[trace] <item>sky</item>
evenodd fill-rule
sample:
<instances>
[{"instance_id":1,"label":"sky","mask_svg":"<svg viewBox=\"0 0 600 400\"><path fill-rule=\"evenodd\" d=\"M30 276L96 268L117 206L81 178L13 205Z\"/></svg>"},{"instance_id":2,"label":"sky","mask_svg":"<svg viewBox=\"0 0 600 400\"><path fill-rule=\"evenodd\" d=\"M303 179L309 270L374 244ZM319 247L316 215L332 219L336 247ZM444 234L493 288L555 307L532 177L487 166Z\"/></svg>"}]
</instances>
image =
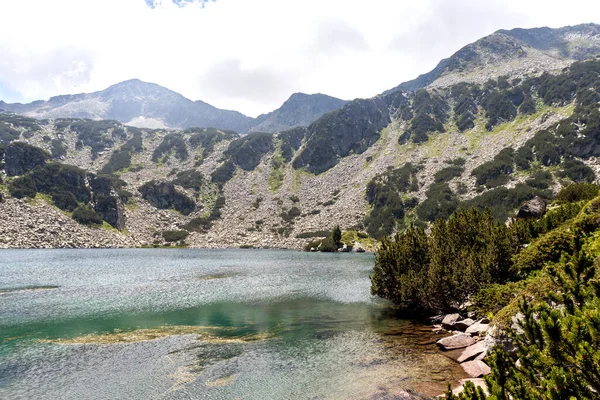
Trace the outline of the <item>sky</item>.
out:
<instances>
[{"instance_id":1,"label":"sky","mask_svg":"<svg viewBox=\"0 0 600 400\"><path fill-rule=\"evenodd\" d=\"M122 81L135 78L165 86L193 100L202 100L220 108L237 110L251 117L276 109L294 92L322 93L348 100L373 96L430 70L442 59L451 55L463 46L499 29L526 28L544 26L555 27L600 21L600 2L589 0L556 1L552 0L371 0L367 1L345 0L0 0L0 99L9 102L27 102L57 95L92 92Z\"/></svg>"}]
</instances>

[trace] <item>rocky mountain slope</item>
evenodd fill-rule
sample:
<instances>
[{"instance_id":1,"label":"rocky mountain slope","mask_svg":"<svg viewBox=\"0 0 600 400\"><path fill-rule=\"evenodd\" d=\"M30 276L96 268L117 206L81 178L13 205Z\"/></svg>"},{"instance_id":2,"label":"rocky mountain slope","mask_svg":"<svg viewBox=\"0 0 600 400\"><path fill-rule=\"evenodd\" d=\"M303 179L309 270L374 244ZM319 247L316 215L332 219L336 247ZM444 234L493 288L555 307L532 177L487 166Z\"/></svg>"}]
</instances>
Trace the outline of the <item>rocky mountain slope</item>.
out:
<instances>
[{"instance_id":1,"label":"rocky mountain slope","mask_svg":"<svg viewBox=\"0 0 600 400\"><path fill-rule=\"evenodd\" d=\"M302 93L294 93L280 108L272 112L258 116L255 122L258 123L249 130L253 132L279 132L300 126L307 126L311 123L319 118L326 113L333 111L342 107L346 101L322 94L316 94L310 95Z\"/></svg>"},{"instance_id":2,"label":"rocky mountain slope","mask_svg":"<svg viewBox=\"0 0 600 400\"><path fill-rule=\"evenodd\" d=\"M411 91L426 87L447 87L459 82L469 82L484 83L486 79L507 75L512 78L535 75L547 71L558 71L574 61L580 61L600 54L600 24L582 24L555 29L547 28L500 30L462 48L448 58L444 59L431 71L385 92L385 94L398 90Z\"/></svg>"},{"instance_id":3,"label":"rocky mountain slope","mask_svg":"<svg viewBox=\"0 0 600 400\"><path fill-rule=\"evenodd\" d=\"M563 71L515 79L483 77L483 84L462 82L448 87L432 87L414 92L396 91L370 99L357 99L305 126L278 133L251 133L244 136L227 130L201 127L175 131L129 127L116 122L69 119L37 120L10 113L0 114L0 156L5 177L0 185L0 247L79 246L134 246L183 242L194 247L276 247L299 248L322 236L337 223L348 232L344 239L351 244L367 235L378 238L413 224L426 224L463 207L488 208L499 221L511 217L523 202L538 195L550 200L559 188L571 182L596 182L600 166L600 60L575 63ZM77 230L60 228L73 225L73 219L78 220Z\"/></svg>"},{"instance_id":4,"label":"rocky mountain slope","mask_svg":"<svg viewBox=\"0 0 600 400\"><path fill-rule=\"evenodd\" d=\"M115 120L130 126L154 129L182 129L194 127L212 127L244 133L249 131L277 132L300 126L306 126L327 112L340 108L344 105L345 101L321 94L310 95L299 93L292 95L279 109L255 118L248 117L236 111L222 110L202 101L192 101L175 92L155 84L133 79L116 84L102 91L87 94L65 95L52 97L47 101L37 101L27 104L10 104L0 101L0 109L39 119L74 118L85 118L95 120Z\"/></svg>"}]
</instances>

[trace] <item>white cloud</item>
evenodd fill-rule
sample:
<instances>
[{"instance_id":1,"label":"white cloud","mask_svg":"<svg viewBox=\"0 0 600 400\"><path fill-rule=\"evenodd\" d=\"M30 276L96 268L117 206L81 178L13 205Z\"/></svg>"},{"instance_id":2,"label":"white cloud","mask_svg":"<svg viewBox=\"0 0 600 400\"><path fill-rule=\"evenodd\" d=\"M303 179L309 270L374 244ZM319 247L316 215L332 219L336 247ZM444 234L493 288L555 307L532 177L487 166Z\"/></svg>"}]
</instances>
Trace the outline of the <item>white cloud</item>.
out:
<instances>
[{"instance_id":1,"label":"white cloud","mask_svg":"<svg viewBox=\"0 0 600 400\"><path fill-rule=\"evenodd\" d=\"M177 91L194 100L200 99L221 108L236 109L252 116L279 106L293 92L320 92L347 99L371 96L433 68L439 59L450 55L464 45L500 28L547 26L555 27L584 22L600 22L589 19L599 15L600 4L584 0L572 0L567 7L560 1L490 0L428 0L417 2L394 0L372 0L368 2L353 0L218 0L204 4L197 1L181 7L168 0L160 0L153 9L143 0L0 0L0 14L4 17L0 29L0 96L10 100L33 100L59 94L100 90L124 79L135 78L157 83Z\"/></svg>"}]
</instances>

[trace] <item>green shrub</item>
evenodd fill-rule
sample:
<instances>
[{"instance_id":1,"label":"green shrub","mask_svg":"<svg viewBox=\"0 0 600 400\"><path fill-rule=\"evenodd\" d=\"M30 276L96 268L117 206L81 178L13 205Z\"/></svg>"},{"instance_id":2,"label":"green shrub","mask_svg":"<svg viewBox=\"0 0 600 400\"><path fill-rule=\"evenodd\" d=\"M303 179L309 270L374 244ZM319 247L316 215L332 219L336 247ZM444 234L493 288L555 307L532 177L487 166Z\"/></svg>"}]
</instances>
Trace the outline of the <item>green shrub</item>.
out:
<instances>
[{"instance_id":1,"label":"green shrub","mask_svg":"<svg viewBox=\"0 0 600 400\"><path fill-rule=\"evenodd\" d=\"M163 239L167 242L179 242L184 240L188 237L189 233L188 231L184 230L168 230L162 232Z\"/></svg>"},{"instance_id":2,"label":"green shrub","mask_svg":"<svg viewBox=\"0 0 600 400\"><path fill-rule=\"evenodd\" d=\"M21 198L26 197L35 198L37 192L37 188L33 179L30 175L24 175L9 182L8 188L11 195L16 198Z\"/></svg>"},{"instance_id":3,"label":"green shrub","mask_svg":"<svg viewBox=\"0 0 600 400\"><path fill-rule=\"evenodd\" d=\"M511 257L517 250L513 231L503 223L494 222L491 215L474 210L456 212L447 220L439 219L433 224L430 235L426 235L423 229L412 227L392 239L384 238L376 255L374 272L371 278L371 293L390 300L407 312L422 313L446 312L456 309L471 295L488 283L501 283L508 279L511 265Z\"/></svg>"},{"instance_id":4,"label":"green shrub","mask_svg":"<svg viewBox=\"0 0 600 400\"><path fill-rule=\"evenodd\" d=\"M108 120L103 120L97 121L86 119L56 119L54 122L57 130L65 130L69 129L73 131L77 134L78 143L77 147L90 146L93 158L95 158L99 152L103 151L113 146L116 138L124 138L126 135L123 125L116 121Z\"/></svg>"},{"instance_id":5,"label":"green shrub","mask_svg":"<svg viewBox=\"0 0 600 400\"><path fill-rule=\"evenodd\" d=\"M197 191L201 189L204 183L204 179L203 175L199 172L195 170L188 170L182 171L177 173L176 177L173 181L174 184L181 186L187 189L193 189Z\"/></svg>"},{"instance_id":6,"label":"green shrub","mask_svg":"<svg viewBox=\"0 0 600 400\"><path fill-rule=\"evenodd\" d=\"M293 220L301 215L301 211L298 207L294 206L288 210L281 213L280 216L285 222L292 222Z\"/></svg>"},{"instance_id":7,"label":"green shrub","mask_svg":"<svg viewBox=\"0 0 600 400\"><path fill-rule=\"evenodd\" d=\"M214 204L209 215L194 218L182 227L189 231L200 232L204 232L210 229L214 221L221 217L221 209L224 207L226 199L222 194L220 194Z\"/></svg>"},{"instance_id":8,"label":"green shrub","mask_svg":"<svg viewBox=\"0 0 600 400\"><path fill-rule=\"evenodd\" d=\"M490 284L482 287L471 297L472 306L471 308L479 315L485 316L491 313L495 314L510 303L515 300L525 284L522 282L509 282L505 284Z\"/></svg>"},{"instance_id":9,"label":"green shrub","mask_svg":"<svg viewBox=\"0 0 600 400\"><path fill-rule=\"evenodd\" d=\"M574 235L568 231L556 230L558 231L552 231L542 236L520 252L515 256L514 261L513 269L515 273L521 276L526 275L533 271L542 269L546 263L555 263L559 261L563 252L572 252Z\"/></svg>"},{"instance_id":10,"label":"green shrub","mask_svg":"<svg viewBox=\"0 0 600 400\"><path fill-rule=\"evenodd\" d=\"M174 152L176 158L180 160L186 160L189 156L183 135L180 133L172 133L165 136L160 144L154 151L152 157L152 162L158 162L162 160L172 152Z\"/></svg>"},{"instance_id":11,"label":"green shrub","mask_svg":"<svg viewBox=\"0 0 600 400\"><path fill-rule=\"evenodd\" d=\"M63 210L71 211L75 210L79 205L76 198L71 192L63 191L57 191L59 192L54 192L51 196L54 203L57 207Z\"/></svg>"},{"instance_id":12,"label":"green shrub","mask_svg":"<svg viewBox=\"0 0 600 400\"><path fill-rule=\"evenodd\" d=\"M234 163L230 160L225 162L214 171L211 176L211 182L215 183L221 187L231 179L235 173L236 169Z\"/></svg>"},{"instance_id":13,"label":"green shrub","mask_svg":"<svg viewBox=\"0 0 600 400\"><path fill-rule=\"evenodd\" d=\"M255 170L264 155L274 150L273 139L273 134L257 132L258 133L251 133L243 137L237 139L231 142L228 148L225 152L226 156L230 157L233 162L241 168L247 171Z\"/></svg>"},{"instance_id":14,"label":"green shrub","mask_svg":"<svg viewBox=\"0 0 600 400\"><path fill-rule=\"evenodd\" d=\"M439 218L447 218L458 208L459 204L458 198L452 191L447 183L433 183L428 189L426 193L427 199L424 201L417 207L416 212L419 218L424 221L434 221Z\"/></svg>"},{"instance_id":15,"label":"green shrub","mask_svg":"<svg viewBox=\"0 0 600 400\"><path fill-rule=\"evenodd\" d=\"M557 174L559 177L568 178L575 182L580 183L585 182L590 183L594 181L596 176L593 170L582 162L577 160L567 160L562 165L563 170L558 172Z\"/></svg>"},{"instance_id":16,"label":"green shrub","mask_svg":"<svg viewBox=\"0 0 600 400\"><path fill-rule=\"evenodd\" d=\"M495 156L493 160L485 163L479 166L472 171L471 175L475 177L477 185L484 185L490 188L496 187L505 183L508 181L508 175L512 173L514 169L513 167L514 161L514 152L512 148L505 148Z\"/></svg>"},{"instance_id":17,"label":"green shrub","mask_svg":"<svg viewBox=\"0 0 600 400\"><path fill-rule=\"evenodd\" d=\"M72 214L72 218L81 224L86 225L93 225L102 224L103 220L101 216L97 213L89 206L81 206L74 209Z\"/></svg>"},{"instance_id":18,"label":"green shrub","mask_svg":"<svg viewBox=\"0 0 600 400\"><path fill-rule=\"evenodd\" d=\"M434 176L435 183L441 183L448 182L454 178L461 176L464 171L464 167L455 165L453 165L438 171Z\"/></svg>"},{"instance_id":19,"label":"green shrub","mask_svg":"<svg viewBox=\"0 0 600 400\"><path fill-rule=\"evenodd\" d=\"M62 141L57 139L53 139L51 142L51 152L52 158L56 160L65 157L67 154L67 149L63 142Z\"/></svg>"},{"instance_id":20,"label":"green shrub","mask_svg":"<svg viewBox=\"0 0 600 400\"><path fill-rule=\"evenodd\" d=\"M562 188L558 193L555 198L557 202L562 203L567 203L576 202L584 200L590 200L598 196L600 190L600 186L595 184L587 183L575 183Z\"/></svg>"}]
</instances>

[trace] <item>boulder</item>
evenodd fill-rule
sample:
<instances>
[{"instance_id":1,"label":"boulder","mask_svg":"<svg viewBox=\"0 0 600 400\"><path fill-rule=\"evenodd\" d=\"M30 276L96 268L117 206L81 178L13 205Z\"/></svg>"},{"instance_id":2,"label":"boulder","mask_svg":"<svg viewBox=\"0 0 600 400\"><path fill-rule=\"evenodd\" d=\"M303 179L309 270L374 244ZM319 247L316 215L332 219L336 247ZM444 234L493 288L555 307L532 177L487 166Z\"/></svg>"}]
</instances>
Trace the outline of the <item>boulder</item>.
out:
<instances>
[{"instance_id":1,"label":"boulder","mask_svg":"<svg viewBox=\"0 0 600 400\"><path fill-rule=\"evenodd\" d=\"M462 354L458 357L457 361L460 363L474 359L481 354L486 354L486 349L484 341L480 341L466 348L465 349Z\"/></svg>"},{"instance_id":2,"label":"boulder","mask_svg":"<svg viewBox=\"0 0 600 400\"><path fill-rule=\"evenodd\" d=\"M468 375L473 378L479 378L487 375L491 373L490 367L486 365L483 361L477 360L472 360L474 361L469 361L461 364L461 366Z\"/></svg>"},{"instance_id":3,"label":"boulder","mask_svg":"<svg viewBox=\"0 0 600 400\"><path fill-rule=\"evenodd\" d=\"M456 322L454 326L455 329L463 332L475 323L475 321L469 318L462 320Z\"/></svg>"},{"instance_id":4,"label":"boulder","mask_svg":"<svg viewBox=\"0 0 600 400\"><path fill-rule=\"evenodd\" d=\"M469 335L464 333L460 333L455 335L440 339L435 343L444 350L450 350L463 348L468 347L476 343L476 340Z\"/></svg>"},{"instance_id":5,"label":"boulder","mask_svg":"<svg viewBox=\"0 0 600 400\"><path fill-rule=\"evenodd\" d=\"M460 314L456 313L454 314L450 314L446 315L442 321L442 327L445 329L449 330L453 330L457 321L461 319Z\"/></svg>"},{"instance_id":6,"label":"boulder","mask_svg":"<svg viewBox=\"0 0 600 400\"><path fill-rule=\"evenodd\" d=\"M537 196L532 199L526 202L519 210L517 214L517 219L537 219L542 217L546 212L547 204L545 200L538 196Z\"/></svg>"},{"instance_id":7,"label":"boulder","mask_svg":"<svg viewBox=\"0 0 600 400\"><path fill-rule=\"evenodd\" d=\"M467 328L465 332L468 334L475 336L483 336L487 331L489 327L489 323L485 323L481 320L475 323Z\"/></svg>"}]
</instances>

